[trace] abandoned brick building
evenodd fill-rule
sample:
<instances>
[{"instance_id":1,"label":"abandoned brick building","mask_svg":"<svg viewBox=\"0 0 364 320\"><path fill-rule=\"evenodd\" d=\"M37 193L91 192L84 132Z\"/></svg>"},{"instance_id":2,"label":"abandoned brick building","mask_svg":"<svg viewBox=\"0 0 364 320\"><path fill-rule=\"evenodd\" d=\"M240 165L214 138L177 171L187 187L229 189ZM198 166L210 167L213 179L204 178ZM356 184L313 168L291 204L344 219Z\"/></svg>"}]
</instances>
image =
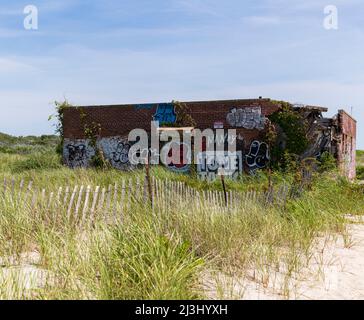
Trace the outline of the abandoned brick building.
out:
<instances>
[{"instance_id":1,"label":"abandoned brick building","mask_svg":"<svg viewBox=\"0 0 364 320\"><path fill-rule=\"evenodd\" d=\"M160 125L177 126L179 114L175 108L176 103L166 103L73 107L65 108L63 112L63 129L64 139L63 152L64 162L71 167L90 166L90 161L95 154L95 148L85 132L85 122L98 126L96 146L101 149L104 156L114 167L121 169L130 169L128 156L130 145L128 138L129 132L137 127L150 132L151 120L158 121ZM189 116L194 122L194 127L202 130L207 129L236 129L237 149L240 155L238 170L247 172L265 168L268 164L270 157L269 148L264 135L267 125L267 119L282 109L282 103L267 99L255 99L216 101L182 102ZM302 105L290 105L292 109L300 113L305 120L305 130L309 145L299 157L304 158L319 158L325 151L334 155L341 170L349 179L355 179L356 122L349 114L342 110L332 118L326 118L322 115L328 109L321 107ZM176 165L170 164L172 170L184 172L188 171L188 165ZM288 138L283 131L281 141L283 149Z\"/></svg>"}]
</instances>

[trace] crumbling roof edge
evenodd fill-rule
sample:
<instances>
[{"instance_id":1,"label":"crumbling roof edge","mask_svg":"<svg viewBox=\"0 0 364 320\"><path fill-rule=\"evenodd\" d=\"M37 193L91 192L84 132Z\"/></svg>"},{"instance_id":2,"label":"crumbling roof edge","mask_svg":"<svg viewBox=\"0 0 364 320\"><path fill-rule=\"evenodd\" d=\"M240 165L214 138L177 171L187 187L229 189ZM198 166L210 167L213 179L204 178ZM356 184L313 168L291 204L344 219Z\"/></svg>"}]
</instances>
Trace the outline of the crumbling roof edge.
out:
<instances>
[{"instance_id":1,"label":"crumbling roof edge","mask_svg":"<svg viewBox=\"0 0 364 320\"><path fill-rule=\"evenodd\" d=\"M258 98L236 99L207 100L189 101L179 101L182 103L194 104L205 103L240 103L253 102L251 101L257 102L261 101L262 102L267 102L272 101L273 104L276 101L269 98L264 98L260 97ZM92 108L128 107L147 105L156 106L161 104L172 103L171 101L169 102L159 102L147 103L143 102L139 103L123 104L117 104L95 105L76 105L72 107L85 109ZM328 112L328 108L324 107L309 105L292 104L293 108L297 110L310 110L323 112Z\"/></svg>"},{"instance_id":2,"label":"crumbling roof edge","mask_svg":"<svg viewBox=\"0 0 364 320\"><path fill-rule=\"evenodd\" d=\"M339 109L338 113L341 114L343 113L350 118L356 123L357 123L357 120L351 115L346 111L343 109Z\"/></svg>"},{"instance_id":3,"label":"crumbling roof edge","mask_svg":"<svg viewBox=\"0 0 364 320\"><path fill-rule=\"evenodd\" d=\"M189 103L193 104L204 103L221 103L234 102L241 103L254 101L259 102L259 101L266 102L273 101L269 98L248 98L246 99L232 99L210 100L188 101L183 101L175 100L184 103ZM84 108L115 107L127 107L139 105L156 105L168 103L172 103L172 101L168 101L170 102L161 102L145 103L147 102L135 103L114 104L106 105L75 105L72 107L79 108Z\"/></svg>"},{"instance_id":4,"label":"crumbling roof edge","mask_svg":"<svg viewBox=\"0 0 364 320\"><path fill-rule=\"evenodd\" d=\"M298 105L293 105L294 108L298 110L314 110L322 112L328 112L328 108L324 107L308 105L296 106Z\"/></svg>"}]
</instances>

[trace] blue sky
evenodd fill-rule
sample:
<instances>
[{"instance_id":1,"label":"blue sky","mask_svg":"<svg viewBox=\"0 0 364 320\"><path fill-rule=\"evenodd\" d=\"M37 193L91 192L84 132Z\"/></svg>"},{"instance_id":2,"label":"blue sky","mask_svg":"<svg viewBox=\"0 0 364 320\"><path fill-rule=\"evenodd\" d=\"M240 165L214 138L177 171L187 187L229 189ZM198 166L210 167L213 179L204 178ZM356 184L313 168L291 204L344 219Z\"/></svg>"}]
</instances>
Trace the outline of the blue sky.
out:
<instances>
[{"instance_id":1,"label":"blue sky","mask_svg":"<svg viewBox=\"0 0 364 320\"><path fill-rule=\"evenodd\" d=\"M52 133L52 125L47 120L53 109L52 101L67 98L71 103L83 105L152 102L167 102L173 100L200 100L254 98L260 96L329 107L331 115L341 108L353 113L358 121L358 147L364 149L364 28L364 2L360 0L201 0L103 0L50 0L2 0L0 7L0 131L18 135ZM23 28L24 7L30 4L37 6L39 13L39 29L31 31ZM325 5L337 5L339 17L339 30L323 29L324 9Z\"/></svg>"}]
</instances>

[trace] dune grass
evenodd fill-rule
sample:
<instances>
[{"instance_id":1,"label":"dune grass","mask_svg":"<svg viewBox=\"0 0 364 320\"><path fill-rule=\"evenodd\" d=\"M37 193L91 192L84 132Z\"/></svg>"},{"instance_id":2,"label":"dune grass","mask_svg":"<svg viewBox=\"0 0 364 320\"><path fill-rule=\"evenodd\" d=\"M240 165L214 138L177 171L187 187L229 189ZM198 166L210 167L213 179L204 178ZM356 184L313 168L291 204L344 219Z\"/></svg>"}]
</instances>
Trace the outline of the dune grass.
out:
<instances>
[{"instance_id":1,"label":"dune grass","mask_svg":"<svg viewBox=\"0 0 364 320\"><path fill-rule=\"evenodd\" d=\"M31 154L35 152L39 152L50 151L56 147L59 143L59 137L52 135L43 135L39 137L33 136L17 137L5 134L0 132L0 152L10 154Z\"/></svg>"},{"instance_id":2,"label":"dune grass","mask_svg":"<svg viewBox=\"0 0 364 320\"><path fill-rule=\"evenodd\" d=\"M364 180L364 151L362 150L357 150L357 154L356 152L357 158L356 156L357 164L357 178L361 180Z\"/></svg>"},{"instance_id":3,"label":"dune grass","mask_svg":"<svg viewBox=\"0 0 364 320\"><path fill-rule=\"evenodd\" d=\"M364 150L357 150L356 154L357 156L357 163L360 165L364 165Z\"/></svg>"},{"instance_id":4,"label":"dune grass","mask_svg":"<svg viewBox=\"0 0 364 320\"><path fill-rule=\"evenodd\" d=\"M286 207L266 206L254 201L237 204L236 208L227 212L207 203L179 202L167 208L163 207L163 201L157 205L162 210L153 210L145 203L135 203L128 207L119 208L123 218L116 225L99 218L94 225L79 226L68 222L65 210L55 219L52 210L47 209L41 198L35 206L11 198L7 195L0 195L0 254L3 272L14 266L23 267L22 254L32 252L40 256L34 266L48 276L45 283L35 278L39 283L27 291L17 278L8 278L11 284L0 281L0 298L12 297L36 299L191 299L204 298L200 275L207 269L242 272L252 268L257 270L257 281L267 281L266 274L270 267L283 268L292 272L299 272L304 260L309 259L312 243L316 236L326 233L345 234L344 214L362 214L364 204L363 189L331 174L316 177L310 189L303 191L300 197L288 201ZM0 170L2 177L31 180L40 188L54 189L58 186L73 185L97 185L106 186L130 177L143 178L144 172L140 170L130 173L113 170L72 170L59 165L57 156L53 152L23 155L13 154L0 154ZM212 189L221 190L220 182L209 183L172 173L160 167L152 169L152 175L158 178L187 182L190 186L199 190ZM267 177L263 173L256 177L244 177L240 180L227 182L229 190L245 191L252 189L262 190L267 184ZM273 178L275 185L292 182L292 177L276 173Z\"/></svg>"}]
</instances>

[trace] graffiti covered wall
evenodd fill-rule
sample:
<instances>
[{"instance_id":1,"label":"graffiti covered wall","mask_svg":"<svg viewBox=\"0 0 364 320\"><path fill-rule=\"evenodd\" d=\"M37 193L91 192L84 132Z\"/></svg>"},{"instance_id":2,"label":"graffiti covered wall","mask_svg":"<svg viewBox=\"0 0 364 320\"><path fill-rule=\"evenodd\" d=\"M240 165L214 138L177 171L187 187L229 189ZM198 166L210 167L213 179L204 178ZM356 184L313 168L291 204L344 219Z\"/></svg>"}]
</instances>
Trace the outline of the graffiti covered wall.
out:
<instances>
[{"instance_id":1,"label":"graffiti covered wall","mask_svg":"<svg viewBox=\"0 0 364 320\"><path fill-rule=\"evenodd\" d=\"M95 150L91 147L89 141L82 139L69 139L65 138L63 148L63 155L64 161L66 165L72 168L88 167L90 166L90 162L92 158L95 154Z\"/></svg>"},{"instance_id":2,"label":"graffiti covered wall","mask_svg":"<svg viewBox=\"0 0 364 320\"><path fill-rule=\"evenodd\" d=\"M264 142L257 141L253 141L250 146L249 152L245 155L245 159L248 170L252 173L256 171L257 170L266 168L269 163L270 158L269 149L268 145Z\"/></svg>"},{"instance_id":3,"label":"graffiti covered wall","mask_svg":"<svg viewBox=\"0 0 364 320\"><path fill-rule=\"evenodd\" d=\"M164 104L159 104L157 107L156 113L154 114L153 119L154 121L158 121L160 125L167 124L172 124L176 122L177 120L177 116L176 114L174 105L171 103L162 103Z\"/></svg>"},{"instance_id":4,"label":"graffiti covered wall","mask_svg":"<svg viewBox=\"0 0 364 320\"><path fill-rule=\"evenodd\" d=\"M134 167L130 164L129 157L129 151L132 145L133 144L129 142L127 137L111 137L109 138L101 138L97 143L98 146L103 153L105 157L113 167L122 170L132 170Z\"/></svg>"},{"instance_id":5,"label":"graffiti covered wall","mask_svg":"<svg viewBox=\"0 0 364 320\"><path fill-rule=\"evenodd\" d=\"M65 164L73 168L90 166L90 162L95 153L85 136L80 113L85 114L90 123L98 123L102 129L96 145L103 153L112 166L121 170L131 170L136 167L130 164L129 151L132 145L127 138L132 129L140 128L151 134L151 120L158 121L160 126L173 126L179 121L174 103L158 103L156 104L141 104L68 108L64 112L64 141L63 154ZM269 116L281 109L280 104L269 99L247 99L245 100L201 101L184 103L188 108L189 114L195 122L198 129L227 130L232 129L236 130L236 136L225 136L225 149L232 142L236 143L237 154L233 162L239 163L237 172L254 173L258 170L266 168L271 160L268 146L264 139L264 134L266 130ZM301 156L318 158L326 151L334 154L346 175L352 179L355 175L355 154L356 122L344 112L340 112L336 118L330 119L321 117L326 108L303 106L298 108L307 116L308 127L309 147ZM185 173L190 172L190 165L187 160L192 152L183 144L178 145L167 146L169 152L164 152L163 156L170 161L165 165L173 171ZM206 164L198 169L201 175L217 175L213 163ZM171 150L176 149L180 150L179 155L180 159L173 159ZM208 154L201 153L201 158L209 158ZM227 162L229 157L223 157L222 162ZM217 144L219 141L208 141L207 143Z\"/></svg>"},{"instance_id":6,"label":"graffiti covered wall","mask_svg":"<svg viewBox=\"0 0 364 320\"><path fill-rule=\"evenodd\" d=\"M214 152L205 151L198 154L199 163L197 166L197 172L201 180L212 181L216 179L219 174L219 169L223 169L224 175L232 179L236 179L242 174L243 170L243 159L242 152L238 151L233 153L226 152L220 153L215 154Z\"/></svg>"},{"instance_id":7,"label":"graffiti covered wall","mask_svg":"<svg viewBox=\"0 0 364 320\"><path fill-rule=\"evenodd\" d=\"M109 138L102 138L97 140L97 146L103 153L105 157L113 167L122 170L130 170L134 168L129 161L129 150L131 145L126 138L118 137L111 137ZM78 140L65 139L63 149L63 155L64 161L70 168L90 167L92 158L96 155L95 149L91 145L89 140L85 139L76 139Z\"/></svg>"},{"instance_id":8,"label":"graffiti covered wall","mask_svg":"<svg viewBox=\"0 0 364 320\"><path fill-rule=\"evenodd\" d=\"M265 126L266 119L262 112L261 107L247 107L245 108L234 108L228 113L227 117L227 121L230 126L234 127L243 128L251 130L253 129L264 130Z\"/></svg>"}]
</instances>

